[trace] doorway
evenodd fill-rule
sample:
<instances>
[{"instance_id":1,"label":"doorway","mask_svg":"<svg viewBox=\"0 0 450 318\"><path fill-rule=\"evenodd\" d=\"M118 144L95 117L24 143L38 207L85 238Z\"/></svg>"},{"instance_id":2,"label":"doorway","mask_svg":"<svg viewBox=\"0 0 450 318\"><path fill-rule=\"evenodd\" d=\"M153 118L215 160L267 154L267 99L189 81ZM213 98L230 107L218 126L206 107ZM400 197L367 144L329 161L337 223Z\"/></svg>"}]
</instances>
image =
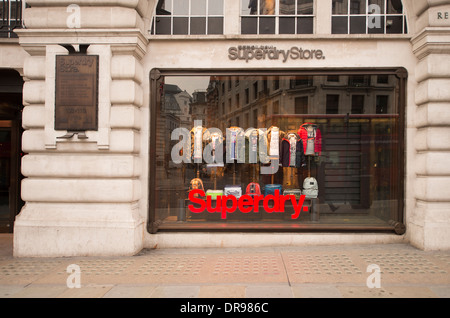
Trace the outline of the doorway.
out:
<instances>
[{"instance_id":1,"label":"doorway","mask_svg":"<svg viewBox=\"0 0 450 318\"><path fill-rule=\"evenodd\" d=\"M23 205L20 195L20 184L22 177L20 171L20 164L22 155L21 148L22 124L21 125L22 109L22 97L23 81L20 75L14 70L0 70L0 233L13 233L14 221L16 216L20 211Z\"/></svg>"}]
</instances>

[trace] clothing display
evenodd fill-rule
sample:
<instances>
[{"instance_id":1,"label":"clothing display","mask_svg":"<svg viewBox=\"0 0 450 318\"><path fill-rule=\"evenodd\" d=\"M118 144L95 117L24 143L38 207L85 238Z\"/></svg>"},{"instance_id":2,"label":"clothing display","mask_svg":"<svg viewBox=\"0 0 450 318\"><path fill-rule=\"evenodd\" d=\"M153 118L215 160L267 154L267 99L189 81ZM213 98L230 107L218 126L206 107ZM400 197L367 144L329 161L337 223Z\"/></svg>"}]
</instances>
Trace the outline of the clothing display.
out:
<instances>
[{"instance_id":1,"label":"clothing display","mask_svg":"<svg viewBox=\"0 0 450 318\"><path fill-rule=\"evenodd\" d=\"M300 127L297 133L303 143L303 146L305 151L305 155L312 156L320 156L322 151L322 137L321 132L317 125L312 123L303 123Z\"/></svg>"},{"instance_id":2,"label":"clothing display","mask_svg":"<svg viewBox=\"0 0 450 318\"><path fill-rule=\"evenodd\" d=\"M287 132L283 131L277 126L272 126L266 131L259 129L248 129L244 132L243 128L233 127L227 129L226 137L217 132L206 130L201 127L196 127L191 131L193 159L202 157L205 146L211 146L205 150L211 151L213 162L206 165L206 170L197 168L197 172L202 171L210 172L210 179L207 183L209 188L205 195L214 200L219 196L235 196L238 200L242 195L257 196L275 195L277 191L280 195L291 195L299 200L303 194L309 199L314 199L318 197L318 181L310 176L311 165L305 156L317 156L321 154L322 148L322 142L321 133L316 124L306 123L301 125L298 131L291 130ZM260 168L267 163L262 160L262 154L269 160L278 160L281 167L275 181L275 173L270 176L271 181L266 184L260 174ZM190 182L190 190L203 188L203 182L198 176ZM222 149L227 165L218 165L217 155L221 154ZM308 165L308 177L303 180L303 169Z\"/></svg>"},{"instance_id":3,"label":"clothing display","mask_svg":"<svg viewBox=\"0 0 450 318\"><path fill-rule=\"evenodd\" d=\"M268 150L267 152L270 158L279 158L280 154L280 151L281 141L284 137L286 133L279 129L281 128L275 126L271 126L267 131L266 136L268 137L266 137L268 144Z\"/></svg>"},{"instance_id":4,"label":"clothing display","mask_svg":"<svg viewBox=\"0 0 450 318\"><path fill-rule=\"evenodd\" d=\"M234 161L238 161L240 163L245 163L245 155L244 151L245 147L245 137L243 129L239 127L231 127L227 130L226 143L227 155L226 162L229 163Z\"/></svg>"},{"instance_id":5,"label":"clothing display","mask_svg":"<svg viewBox=\"0 0 450 318\"><path fill-rule=\"evenodd\" d=\"M303 193L306 197L307 198L311 198L311 199L319 197L318 196L318 184L316 179L312 177L307 177L309 178L305 178L303 185Z\"/></svg>"},{"instance_id":6,"label":"clothing display","mask_svg":"<svg viewBox=\"0 0 450 318\"><path fill-rule=\"evenodd\" d=\"M261 195L261 191L259 183L253 182L249 184L248 185L246 189L246 195L254 196L259 195Z\"/></svg>"},{"instance_id":7,"label":"clothing display","mask_svg":"<svg viewBox=\"0 0 450 318\"><path fill-rule=\"evenodd\" d=\"M304 153L304 145L302 141L296 133L291 132L291 133L286 134L281 143L280 158L281 165L284 167L294 167L298 168L303 167L306 163Z\"/></svg>"}]
</instances>

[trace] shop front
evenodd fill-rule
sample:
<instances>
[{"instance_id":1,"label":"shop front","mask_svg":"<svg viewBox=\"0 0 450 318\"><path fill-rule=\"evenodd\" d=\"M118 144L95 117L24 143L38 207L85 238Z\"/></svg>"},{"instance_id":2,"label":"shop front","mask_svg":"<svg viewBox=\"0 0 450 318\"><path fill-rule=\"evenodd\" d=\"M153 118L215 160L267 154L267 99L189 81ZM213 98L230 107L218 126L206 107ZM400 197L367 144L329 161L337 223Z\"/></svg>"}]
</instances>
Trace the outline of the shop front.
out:
<instances>
[{"instance_id":1,"label":"shop front","mask_svg":"<svg viewBox=\"0 0 450 318\"><path fill-rule=\"evenodd\" d=\"M449 11L449 2L380 0L342 1L327 0L227 1L218 0L188 1L71 1L66 7L39 0L32 0L25 10L26 29L16 31L21 49L27 54L23 66L23 149L21 193L25 204L14 222L14 252L16 256L130 255L148 248L279 246L315 244L408 243L424 249L450 248L448 142L450 118L447 105L449 100L448 37L450 24L445 13Z\"/></svg>"}]
</instances>

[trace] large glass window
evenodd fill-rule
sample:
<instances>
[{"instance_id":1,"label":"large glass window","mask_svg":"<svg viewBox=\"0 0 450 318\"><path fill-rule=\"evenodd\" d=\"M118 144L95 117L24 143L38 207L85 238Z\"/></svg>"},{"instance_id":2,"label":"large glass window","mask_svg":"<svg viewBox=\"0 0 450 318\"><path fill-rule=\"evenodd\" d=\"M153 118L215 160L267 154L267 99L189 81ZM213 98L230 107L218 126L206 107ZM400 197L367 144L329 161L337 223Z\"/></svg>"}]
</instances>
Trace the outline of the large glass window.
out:
<instances>
[{"instance_id":1,"label":"large glass window","mask_svg":"<svg viewBox=\"0 0 450 318\"><path fill-rule=\"evenodd\" d=\"M403 114L404 79L397 77L396 70L374 70L369 73L361 71L324 73L284 72L248 72L240 74L216 72L185 74L158 72L162 76L152 80L153 97L150 166L150 219L155 229L213 229L306 230L310 229L373 230L388 230L402 221L403 209Z\"/></svg>"},{"instance_id":2,"label":"large glass window","mask_svg":"<svg viewBox=\"0 0 450 318\"><path fill-rule=\"evenodd\" d=\"M217 34L223 34L224 15L223 12L224 0L159 0L157 6L151 33L158 35L194 35Z\"/></svg>"},{"instance_id":3,"label":"large glass window","mask_svg":"<svg viewBox=\"0 0 450 318\"><path fill-rule=\"evenodd\" d=\"M313 25L314 13L313 0L241 0L241 34L313 34Z\"/></svg>"},{"instance_id":4,"label":"large glass window","mask_svg":"<svg viewBox=\"0 0 450 318\"><path fill-rule=\"evenodd\" d=\"M407 30L405 14L401 0L333 0L332 5L332 34L406 34Z\"/></svg>"}]
</instances>

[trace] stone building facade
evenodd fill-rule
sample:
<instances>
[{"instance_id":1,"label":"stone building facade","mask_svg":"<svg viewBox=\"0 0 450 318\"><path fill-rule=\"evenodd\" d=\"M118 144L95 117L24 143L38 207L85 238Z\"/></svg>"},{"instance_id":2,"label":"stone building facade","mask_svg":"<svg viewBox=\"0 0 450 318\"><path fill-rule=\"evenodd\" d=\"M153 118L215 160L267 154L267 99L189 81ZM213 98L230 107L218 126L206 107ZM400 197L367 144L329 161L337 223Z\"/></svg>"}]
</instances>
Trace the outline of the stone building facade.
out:
<instances>
[{"instance_id":1,"label":"stone building facade","mask_svg":"<svg viewBox=\"0 0 450 318\"><path fill-rule=\"evenodd\" d=\"M99 0L93 1L59 0L55 1L27 0L23 7L23 27L13 30L18 37L0 39L0 68L17 70L24 81L21 118L22 128L21 189L22 209L13 212L15 219L9 230L14 232L14 255L19 256L132 255L144 248L185 247L223 247L356 243L391 243L406 242L425 250L450 249L450 108L450 0L402 0L408 31L394 34L333 34L334 19L332 0L313 1L313 15L306 11L305 24L312 23L312 34L276 34L283 22L277 22L275 34L246 34L241 27L244 17L240 1L223 1L223 10L214 13L223 20L221 34L193 34L194 26L190 28L192 34L154 34L158 0ZM161 232L149 230L149 207L152 201L151 188L152 171L151 124L152 107L151 74L154 69L173 71L186 70L252 71L257 70L336 70L349 68L362 69L385 68L400 68L406 70L404 162L397 168L404 169L403 208L405 232L401 235L374 232L283 232L275 230L269 232L175 231ZM67 132L55 130L55 66L57 55L67 55L69 51L60 44L72 44L77 50L79 45L90 44L86 53L99 56L98 95L98 129L86 132L87 140L76 135L68 139L60 139ZM250 45L283 48L296 46L321 50L324 57L305 60L229 59L229 48Z\"/></svg>"}]
</instances>

